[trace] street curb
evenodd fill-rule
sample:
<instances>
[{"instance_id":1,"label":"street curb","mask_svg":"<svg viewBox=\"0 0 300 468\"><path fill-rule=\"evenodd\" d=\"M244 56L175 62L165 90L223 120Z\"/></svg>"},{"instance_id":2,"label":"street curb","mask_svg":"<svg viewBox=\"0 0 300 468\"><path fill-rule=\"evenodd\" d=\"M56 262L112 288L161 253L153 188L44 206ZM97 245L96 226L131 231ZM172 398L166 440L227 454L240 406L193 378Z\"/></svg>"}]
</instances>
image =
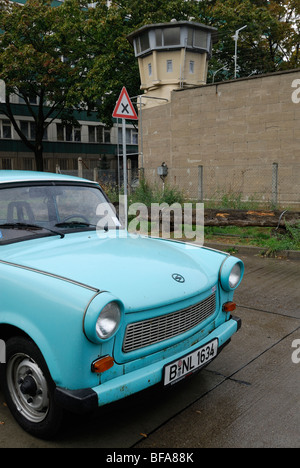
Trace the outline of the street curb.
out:
<instances>
[{"instance_id":1,"label":"street curb","mask_svg":"<svg viewBox=\"0 0 300 468\"><path fill-rule=\"evenodd\" d=\"M234 254L259 255L264 256L269 248L258 247L254 246L247 246L236 244L227 244L206 242L203 245L217 250L221 250ZM300 260L300 251L290 250L286 250L282 251L278 251L272 258L283 258L291 260Z\"/></svg>"}]
</instances>

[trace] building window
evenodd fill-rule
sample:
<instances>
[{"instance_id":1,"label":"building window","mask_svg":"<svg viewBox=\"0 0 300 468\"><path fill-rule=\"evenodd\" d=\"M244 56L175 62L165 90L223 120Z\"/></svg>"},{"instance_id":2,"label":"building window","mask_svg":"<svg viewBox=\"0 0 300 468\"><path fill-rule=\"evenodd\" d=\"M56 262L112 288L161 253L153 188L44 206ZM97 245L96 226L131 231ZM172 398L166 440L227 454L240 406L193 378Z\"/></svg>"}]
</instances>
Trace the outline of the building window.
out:
<instances>
[{"instance_id":1,"label":"building window","mask_svg":"<svg viewBox=\"0 0 300 468\"><path fill-rule=\"evenodd\" d=\"M73 139L74 139L73 141L77 142L81 142L81 127L77 127L73 128Z\"/></svg>"},{"instance_id":2,"label":"building window","mask_svg":"<svg viewBox=\"0 0 300 468\"><path fill-rule=\"evenodd\" d=\"M132 144L137 145L138 143L138 131L134 130L131 131L131 136Z\"/></svg>"},{"instance_id":3,"label":"building window","mask_svg":"<svg viewBox=\"0 0 300 468\"><path fill-rule=\"evenodd\" d=\"M57 140L59 141L74 142L80 142L81 140L81 128L79 127L73 127L73 126L69 124L65 125L61 124L56 124L57 130Z\"/></svg>"},{"instance_id":4,"label":"building window","mask_svg":"<svg viewBox=\"0 0 300 468\"><path fill-rule=\"evenodd\" d=\"M152 76L152 65L150 62L148 65L148 70L149 76Z\"/></svg>"},{"instance_id":5,"label":"building window","mask_svg":"<svg viewBox=\"0 0 300 468\"><path fill-rule=\"evenodd\" d=\"M88 128L89 138L89 142L92 143L110 143L111 141L111 133L110 128L108 128L100 125L98 126L89 126Z\"/></svg>"},{"instance_id":6,"label":"building window","mask_svg":"<svg viewBox=\"0 0 300 468\"><path fill-rule=\"evenodd\" d=\"M61 124L56 124L57 134L57 140L60 141L64 141L64 126Z\"/></svg>"},{"instance_id":7,"label":"building window","mask_svg":"<svg viewBox=\"0 0 300 468\"><path fill-rule=\"evenodd\" d=\"M180 43L180 27L173 27L171 28L167 28L163 30L164 44L164 46L168 46L179 45Z\"/></svg>"},{"instance_id":8,"label":"building window","mask_svg":"<svg viewBox=\"0 0 300 468\"><path fill-rule=\"evenodd\" d=\"M201 30L195 30L194 42L194 46L197 47L205 49L207 49L207 42L208 36L206 32Z\"/></svg>"},{"instance_id":9,"label":"building window","mask_svg":"<svg viewBox=\"0 0 300 468\"><path fill-rule=\"evenodd\" d=\"M150 49L150 45L148 32L144 32L142 35L137 38L135 42L136 48L136 53L139 54L149 49Z\"/></svg>"},{"instance_id":10,"label":"building window","mask_svg":"<svg viewBox=\"0 0 300 468\"><path fill-rule=\"evenodd\" d=\"M156 45L157 47L161 47L163 45L162 38L162 29L158 29L155 31L156 41Z\"/></svg>"},{"instance_id":11,"label":"building window","mask_svg":"<svg viewBox=\"0 0 300 468\"><path fill-rule=\"evenodd\" d=\"M167 73L172 73L173 71L173 61L171 60L167 60Z\"/></svg>"},{"instance_id":12,"label":"building window","mask_svg":"<svg viewBox=\"0 0 300 468\"><path fill-rule=\"evenodd\" d=\"M209 50L210 46L211 45L207 45L211 42L211 35L206 31L199 29L189 28L188 31L187 42L187 46L199 48L207 50Z\"/></svg>"},{"instance_id":13,"label":"building window","mask_svg":"<svg viewBox=\"0 0 300 468\"><path fill-rule=\"evenodd\" d=\"M194 74L195 64L195 62L194 61L190 61L189 66L189 72L190 74Z\"/></svg>"},{"instance_id":14,"label":"building window","mask_svg":"<svg viewBox=\"0 0 300 468\"><path fill-rule=\"evenodd\" d=\"M188 31L187 42L187 46L191 46L192 48L193 44L194 30L194 29L189 28Z\"/></svg>"},{"instance_id":15,"label":"building window","mask_svg":"<svg viewBox=\"0 0 300 468\"><path fill-rule=\"evenodd\" d=\"M103 138L105 143L110 143L111 139L111 136L110 129L103 127Z\"/></svg>"},{"instance_id":16,"label":"building window","mask_svg":"<svg viewBox=\"0 0 300 468\"><path fill-rule=\"evenodd\" d=\"M35 122L29 121L20 121L19 123L19 127L24 136L29 140L35 140L36 136L36 126ZM48 138L48 136L47 129L44 130L43 140L47 140Z\"/></svg>"},{"instance_id":17,"label":"building window","mask_svg":"<svg viewBox=\"0 0 300 468\"><path fill-rule=\"evenodd\" d=\"M180 45L181 41L180 32L180 27L173 27L171 28L158 29L155 31L155 35L156 47L160 47L175 46Z\"/></svg>"},{"instance_id":18,"label":"building window","mask_svg":"<svg viewBox=\"0 0 300 468\"><path fill-rule=\"evenodd\" d=\"M6 139L11 139L12 137L12 126L10 121L8 120L2 120L4 121L0 121L0 134L1 138Z\"/></svg>"},{"instance_id":19,"label":"building window","mask_svg":"<svg viewBox=\"0 0 300 468\"><path fill-rule=\"evenodd\" d=\"M138 132L137 130L132 128L132 129L127 128L126 131L126 144L138 145ZM118 133L118 139L119 143L122 143L123 133L122 135L122 130L123 129L119 128Z\"/></svg>"},{"instance_id":20,"label":"building window","mask_svg":"<svg viewBox=\"0 0 300 468\"><path fill-rule=\"evenodd\" d=\"M88 126L88 133L89 143L94 143L99 142L98 135L98 131L99 127L93 126Z\"/></svg>"},{"instance_id":21,"label":"building window","mask_svg":"<svg viewBox=\"0 0 300 468\"><path fill-rule=\"evenodd\" d=\"M23 135L28 139L30 139L29 130L29 122L25 121L20 121L19 127Z\"/></svg>"},{"instance_id":22,"label":"building window","mask_svg":"<svg viewBox=\"0 0 300 468\"><path fill-rule=\"evenodd\" d=\"M73 129L71 125L66 125L64 129L64 132L65 140L69 142L73 141Z\"/></svg>"}]
</instances>

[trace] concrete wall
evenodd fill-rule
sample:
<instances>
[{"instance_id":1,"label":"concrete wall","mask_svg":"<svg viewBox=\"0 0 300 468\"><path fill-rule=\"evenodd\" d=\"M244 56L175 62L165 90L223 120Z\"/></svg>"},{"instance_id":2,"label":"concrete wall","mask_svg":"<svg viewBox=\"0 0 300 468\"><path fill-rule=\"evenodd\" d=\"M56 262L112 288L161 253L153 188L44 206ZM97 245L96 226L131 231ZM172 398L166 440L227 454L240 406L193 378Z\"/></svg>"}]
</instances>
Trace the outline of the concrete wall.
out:
<instances>
[{"instance_id":1,"label":"concrete wall","mask_svg":"<svg viewBox=\"0 0 300 468\"><path fill-rule=\"evenodd\" d=\"M146 176L151 182L163 183L157 175L157 168L163 161L169 166L169 174L165 182L171 186L176 185L185 191L188 197L206 199L217 198L226 193L239 194L244 200L277 201L282 205L300 206L300 69L285 72L242 79L173 92L171 102L162 106L144 110L142 117L142 141L143 163Z\"/></svg>"}]
</instances>

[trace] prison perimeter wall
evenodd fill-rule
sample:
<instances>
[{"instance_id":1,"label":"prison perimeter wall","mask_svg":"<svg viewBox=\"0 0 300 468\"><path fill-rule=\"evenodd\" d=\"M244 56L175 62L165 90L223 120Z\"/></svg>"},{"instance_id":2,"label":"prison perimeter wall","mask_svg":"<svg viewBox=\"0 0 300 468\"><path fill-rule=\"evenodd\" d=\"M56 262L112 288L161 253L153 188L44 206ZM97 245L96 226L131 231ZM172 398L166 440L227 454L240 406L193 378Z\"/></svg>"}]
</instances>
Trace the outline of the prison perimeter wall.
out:
<instances>
[{"instance_id":1,"label":"prison perimeter wall","mask_svg":"<svg viewBox=\"0 0 300 468\"><path fill-rule=\"evenodd\" d=\"M253 200L300 209L300 69L287 71L206 85L172 92L171 102L143 110L140 128L140 167L144 167L145 176L148 181L159 185L166 184L177 187L184 192L187 198L202 200L218 199L225 194L245 200ZM163 180L159 177L157 169L164 162L168 167L168 176Z\"/></svg>"}]
</instances>

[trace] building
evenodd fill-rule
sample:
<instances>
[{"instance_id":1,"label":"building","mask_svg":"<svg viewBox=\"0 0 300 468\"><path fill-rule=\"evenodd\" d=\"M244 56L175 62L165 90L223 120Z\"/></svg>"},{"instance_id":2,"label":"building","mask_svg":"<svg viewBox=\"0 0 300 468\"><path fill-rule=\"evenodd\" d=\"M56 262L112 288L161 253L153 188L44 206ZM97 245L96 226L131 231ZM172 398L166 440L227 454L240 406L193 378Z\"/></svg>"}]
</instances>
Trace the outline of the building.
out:
<instances>
[{"instance_id":1,"label":"building","mask_svg":"<svg viewBox=\"0 0 300 468\"><path fill-rule=\"evenodd\" d=\"M94 177L94 169L98 169L100 179L104 182L120 180L120 171L122 171L122 144L121 125L115 120L112 128L108 128L98 120L96 112L85 112L74 112L74 118L78 121L78 126L65 125L58 119L53 121L45 131L43 143L44 152L43 153L45 170L51 172L59 171L68 173L76 173L78 169L78 157L83 159L84 174L88 177ZM1 111L1 102L0 104L0 169L16 169L35 170L35 164L34 155L21 139L6 116ZM23 134L30 140L35 141L35 127L34 122L27 107L20 97L13 94L10 98L14 116ZM127 150L129 163L129 167L132 169L131 178L137 177L138 165L138 128L127 121L126 130L127 142L128 146ZM33 107L38 104L36 96L30 103ZM61 3L56 1L52 4L57 6ZM26 0L18 1L18 3L25 3Z\"/></svg>"},{"instance_id":2,"label":"building","mask_svg":"<svg viewBox=\"0 0 300 468\"><path fill-rule=\"evenodd\" d=\"M118 170L122 169L121 141L122 142L121 127L116 120L112 128L108 128L97 120L96 113L79 112L74 114L79 126L63 125L61 120L54 120L45 131L43 143L44 151L44 166L46 171L53 172L59 171L68 173L75 173L78 169L78 158L82 158L86 175L90 176L95 168L99 168L99 174L107 181L118 181ZM35 164L34 155L22 141L5 115L1 113L1 103L0 106L0 169L35 170ZM19 97L14 94L11 99L14 115L19 127L29 140L35 140L35 129L33 119L30 115L27 106L19 101ZM134 173L138 171L138 129L129 123L126 129L130 165Z\"/></svg>"},{"instance_id":3,"label":"building","mask_svg":"<svg viewBox=\"0 0 300 468\"><path fill-rule=\"evenodd\" d=\"M163 105L143 110L142 128L143 138L143 161L145 177L151 183L162 184L157 170L163 162L168 166L168 174L164 181L168 186L175 186L184 192L187 198L206 201L228 199L237 207L240 201L259 202L271 207L278 205L284 209L300 209L300 141L299 137L300 119L300 69L260 75L186 89L173 91L171 101Z\"/></svg>"},{"instance_id":4,"label":"building","mask_svg":"<svg viewBox=\"0 0 300 468\"><path fill-rule=\"evenodd\" d=\"M140 166L144 168L145 179L151 183L178 187L188 198L198 200L219 200L225 197L231 198L233 202L248 201L296 208L300 208L300 142L299 138L300 118L300 70L291 70L210 84L206 84L207 64L210 57L212 42L216 36L216 30L197 23L175 21L171 23L145 26L127 37L133 46L139 64L141 88L145 93L143 100L142 117L139 130L140 136Z\"/></svg>"},{"instance_id":5,"label":"building","mask_svg":"<svg viewBox=\"0 0 300 468\"><path fill-rule=\"evenodd\" d=\"M217 29L203 24L194 22L173 20L169 23L146 25L129 35L128 39L133 46L139 65L141 84L141 89L144 93L143 104L145 108L156 106L170 100L171 94L173 90L206 84L207 76L208 62L211 56L212 45L217 39Z\"/></svg>"}]
</instances>

